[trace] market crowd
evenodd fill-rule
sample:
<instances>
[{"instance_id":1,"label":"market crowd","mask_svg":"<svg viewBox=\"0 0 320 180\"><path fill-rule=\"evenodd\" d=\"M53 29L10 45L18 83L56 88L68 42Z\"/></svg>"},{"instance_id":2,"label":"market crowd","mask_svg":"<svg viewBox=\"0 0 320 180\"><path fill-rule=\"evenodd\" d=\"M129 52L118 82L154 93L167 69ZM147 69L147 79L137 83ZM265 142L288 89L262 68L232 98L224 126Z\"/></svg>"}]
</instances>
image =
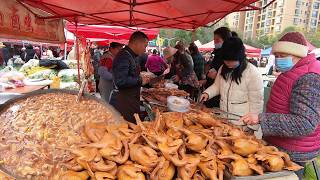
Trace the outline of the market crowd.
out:
<instances>
[{"instance_id":1,"label":"market crowd","mask_svg":"<svg viewBox=\"0 0 320 180\"><path fill-rule=\"evenodd\" d=\"M214 37L215 47L210 60L207 62L194 43L187 45L180 41L173 47L166 47L161 54L156 50L145 52L148 45L148 36L138 31L133 33L127 46L114 42L110 44L109 50L100 57L96 75L100 77L99 86L101 97L115 107L124 117L128 121L135 123L133 113L140 113L140 93L141 87L147 85L150 79L140 74L141 71L148 71L158 76L163 76L178 85L179 89L186 90L194 101L204 103L208 108L217 107L224 111L237 116L250 128L262 134L264 140L284 151L288 152L291 158L303 166L314 161L320 152L320 62L315 59L315 54L308 54L307 40L300 32L291 32L286 34L273 45L272 52L275 57L275 69L280 73L272 88L265 112L263 112L264 100L264 89L262 75L255 66L247 60L243 42L237 35L224 26L214 31ZM303 177L303 170L296 173L299 177Z\"/></svg>"}]
</instances>

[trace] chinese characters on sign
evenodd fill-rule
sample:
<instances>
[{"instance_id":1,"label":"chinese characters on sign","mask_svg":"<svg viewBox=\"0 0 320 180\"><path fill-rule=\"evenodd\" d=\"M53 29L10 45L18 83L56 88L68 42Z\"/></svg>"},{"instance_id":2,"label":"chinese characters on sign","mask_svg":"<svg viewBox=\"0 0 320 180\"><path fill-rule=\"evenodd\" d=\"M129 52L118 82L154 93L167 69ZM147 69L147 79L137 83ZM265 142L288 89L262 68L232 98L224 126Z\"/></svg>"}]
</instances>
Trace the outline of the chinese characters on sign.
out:
<instances>
[{"instance_id":1,"label":"chinese characters on sign","mask_svg":"<svg viewBox=\"0 0 320 180\"><path fill-rule=\"evenodd\" d=\"M0 8L0 38L4 38L19 39L35 41L41 42L56 43L64 43L65 41L64 31L64 27L62 19L54 19L54 20L39 18L48 15L43 12L39 11L38 17L26 8L14 0L0 0L1 5Z\"/></svg>"}]
</instances>

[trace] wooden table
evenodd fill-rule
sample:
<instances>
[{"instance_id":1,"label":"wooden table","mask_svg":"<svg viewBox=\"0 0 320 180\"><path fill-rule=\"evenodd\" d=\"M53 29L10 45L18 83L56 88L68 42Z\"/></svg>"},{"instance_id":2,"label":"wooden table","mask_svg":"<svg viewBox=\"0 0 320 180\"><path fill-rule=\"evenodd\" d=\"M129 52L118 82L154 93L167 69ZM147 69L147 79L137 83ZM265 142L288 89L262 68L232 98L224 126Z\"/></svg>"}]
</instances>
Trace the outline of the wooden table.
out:
<instances>
[{"instance_id":1,"label":"wooden table","mask_svg":"<svg viewBox=\"0 0 320 180\"><path fill-rule=\"evenodd\" d=\"M20 87L13 89L7 89L3 92L6 93L18 93L23 94L31 92L42 89L48 88L50 86L46 85L37 86L39 85L35 86L28 86Z\"/></svg>"}]
</instances>

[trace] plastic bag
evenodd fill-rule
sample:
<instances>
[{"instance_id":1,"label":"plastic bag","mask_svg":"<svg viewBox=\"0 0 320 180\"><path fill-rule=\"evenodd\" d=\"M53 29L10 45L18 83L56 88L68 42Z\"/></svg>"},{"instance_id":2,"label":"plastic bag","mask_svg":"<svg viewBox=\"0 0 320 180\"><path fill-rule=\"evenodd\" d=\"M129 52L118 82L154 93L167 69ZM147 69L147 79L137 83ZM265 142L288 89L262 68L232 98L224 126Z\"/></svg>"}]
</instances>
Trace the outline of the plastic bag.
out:
<instances>
[{"instance_id":1,"label":"plastic bag","mask_svg":"<svg viewBox=\"0 0 320 180\"><path fill-rule=\"evenodd\" d=\"M7 83L5 82L14 81L23 81L24 77L25 78L24 74L15 70L13 70L8 72L2 73L0 75L0 82Z\"/></svg>"},{"instance_id":2,"label":"plastic bag","mask_svg":"<svg viewBox=\"0 0 320 180\"><path fill-rule=\"evenodd\" d=\"M304 170L304 179L311 180L317 180L316 173L314 167L312 163L307 163ZM320 156L318 157L317 157L315 161L317 162L318 168L320 168Z\"/></svg>"},{"instance_id":3,"label":"plastic bag","mask_svg":"<svg viewBox=\"0 0 320 180\"><path fill-rule=\"evenodd\" d=\"M63 69L65 70L61 70L58 74L58 76L61 80L61 82L77 82L78 80L78 70L76 69ZM80 74L81 80L84 76L83 70L81 70L80 68Z\"/></svg>"},{"instance_id":4,"label":"plastic bag","mask_svg":"<svg viewBox=\"0 0 320 180\"><path fill-rule=\"evenodd\" d=\"M60 89L76 90L79 90L80 89L80 85L76 82L61 82L60 85Z\"/></svg>"}]
</instances>

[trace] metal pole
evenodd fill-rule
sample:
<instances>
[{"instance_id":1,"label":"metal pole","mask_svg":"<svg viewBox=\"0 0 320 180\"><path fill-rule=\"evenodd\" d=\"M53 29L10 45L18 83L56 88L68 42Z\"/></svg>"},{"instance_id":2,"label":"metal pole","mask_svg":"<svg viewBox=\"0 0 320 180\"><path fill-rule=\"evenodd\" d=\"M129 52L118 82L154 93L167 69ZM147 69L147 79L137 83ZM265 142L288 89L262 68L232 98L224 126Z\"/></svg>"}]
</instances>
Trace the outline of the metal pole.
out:
<instances>
[{"instance_id":1,"label":"metal pole","mask_svg":"<svg viewBox=\"0 0 320 180\"><path fill-rule=\"evenodd\" d=\"M67 43L65 43L64 52L64 60L68 59L67 58Z\"/></svg>"},{"instance_id":2,"label":"metal pole","mask_svg":"<svg viewBox=\"0 0 320 180\"><path fill-rule=\"evenodd\" d=\"M75 23L76 27L75 33L76 43L76 50L75 48L76 52L77 64L78 74L78 78L79 84L81 84L80 71L80 59L79 46L80 40L79 42L78 33L78 24L77 19Z\"/></svg>"}]
</instances>

